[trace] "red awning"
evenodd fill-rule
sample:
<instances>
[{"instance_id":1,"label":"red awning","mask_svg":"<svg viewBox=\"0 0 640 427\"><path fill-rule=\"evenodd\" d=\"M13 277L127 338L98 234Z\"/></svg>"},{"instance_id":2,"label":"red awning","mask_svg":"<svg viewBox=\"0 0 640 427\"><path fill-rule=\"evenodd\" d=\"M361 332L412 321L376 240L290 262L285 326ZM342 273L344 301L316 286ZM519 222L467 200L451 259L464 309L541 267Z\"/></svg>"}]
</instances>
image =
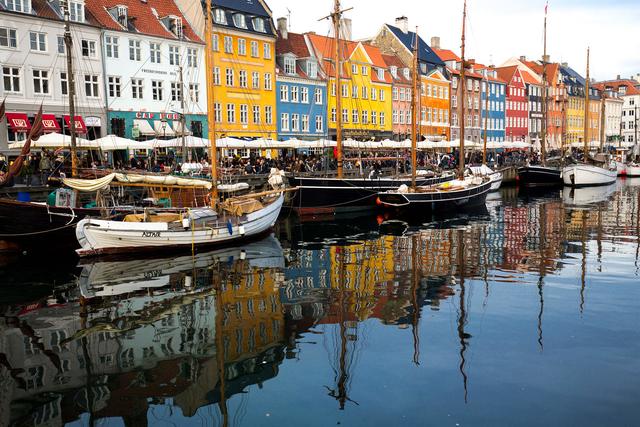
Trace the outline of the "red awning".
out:
<instances>
[{"instance_id":1,"label":"red awning","mask_svg":"<svg viewBox=\"0 0 640 427\"><path fill-rule=\"evenodd\" d=\"M85 124L84 121L81 116L75 116L75 130L76 134L85 134L87 133L87 129ZM70 129L70 118L69 114L64 116L64 121L67 128Z\"/></svg>"},{"instance_id":2,"label":"red awning","mask_svg":"<svg viewBox=\"0 0 640 427\"><path fill-rule=\"evenodd\" d=\"M31 128L31 124L28 119L27 115L24 113L6 113L7 120L11 128L15 132L28 132Z\"/></svg>"},{"instance_id":3,"label":"red awning","mask_svg":"<svg viewBox=\"0 0 640 427\"><path fill-rule=\"evenodd\" d=\"M42 117L43 132L45 133L49 133L56 132L60 133L60 126L55 117L55 115L47 114L43 114Z\"/></svg>"}]
</instances>

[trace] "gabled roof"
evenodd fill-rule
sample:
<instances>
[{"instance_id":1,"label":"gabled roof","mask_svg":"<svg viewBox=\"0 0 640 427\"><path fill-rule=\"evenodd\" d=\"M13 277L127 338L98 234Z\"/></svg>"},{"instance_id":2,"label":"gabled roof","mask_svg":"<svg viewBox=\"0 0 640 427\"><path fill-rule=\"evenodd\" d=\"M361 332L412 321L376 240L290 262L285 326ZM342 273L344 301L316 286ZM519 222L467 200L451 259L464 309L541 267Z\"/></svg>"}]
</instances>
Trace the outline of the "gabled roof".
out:
<instances>
[{"instance_id":1,"label":"gabled roof","mask_svg":"<svg viewBox=\"0 0 640 427\"><path fill-rule=\"evenodd\" d=\"M139 0L106 0L102 1L86 1L85 7L97 20L102 28L118 31L124 31L165 38L178 40L176 36L164 26L160 20L171 15L182 19L183 33L186 40L202 43L202 40L198 37L189 23L173 0L147 0L143 2ZM133 30L125 28L112 17L108 10L119 5L126 6L128 9L127 15L132 24Z\"/></svg>"},{"instance_id":2,"label":"gabled roof","mask_svg":"<svg viewBox=\"0 0 640 427\"><path fill-rule=\"evenodd\" d=\"M483 75L476 72L470 70L466 70L465 74L465 78L466 78L481 79L479 80L485 79ZM456 69L453 69L447 66L447 70L453 75L460 75L460 71Z\"/></svg>"},{"instance_id":3,"label":"gabled roof","mask_svg":"<svg viewBox=\"0 0 640 427\"><path fill-rule=\"evenodd\" d=\"M305 36L302 34L288 32L286 39L282 37L280 33L278 33L278 37L276 41L276 54L279 55L287 53L292 53L299 58L306 58L312 56L306 44Z\"/></svg>"},{"instance_id":4,"label":"gabled roof","mask_svg":"<svg viewBox=\"0 0 640 427\"><path fill-rule=\"evenodd\" d=\"M605 81L594 84L593 87L603 91L611 87L614 91L618 92L621 87L625 87L625 95L640 95L640 83L634 80L628 79L617 80Z\"/></svg>"},{"instance_id":5,"label":"gabled roof","mask_svg":"<svg viewBox=\"0 0 640 427\"><path fill-rule=\"evenodd\" d=\"M31 13L14 12L9 10L0 3L0 11L5 11L20 16L31 17L35 16L46 19L62 21L64 17L62 12L58 6L58 3L50 2L46 0L32 0L31 9ZM85 10L85 24L95 26L99 26L100 24L88 10ZM72 22L73 25L83 24L83 23Z\"/></svg>"},{"instance_id":6,"label":"gabled roof","mask_svg":"<svg viewBox=\"0 0 640 427\"><path fill-rule=\"evenodd\" d=\"M439 58L443 61L454 61L458 62L462 59L453 52L453 51L445 49L433 49L433 50Z\"/></svg>"},{"instance_id":7,"label":"gabled roof","mask_svg":"<svg viewBox=\"0 0 640 427\"><path fill-rule=\"evenodd\" d=\"M518 70L518 66L508 66L506 67L500 67L496 68L497 74L500 79L506 82L509 84L511 83L515 74Z\"/></svg>"},{"instance_id":8,"label":"gabled roof","mask_svg":"<svg viewBox=\"0 0 640 427\"><path fill-rule=\"evenodd\" d=\"M266 4L259 0L212 0L212 7L220 7L250 14L266 18L271 18L271 13Z\"/></svg>"},{"instance_id":9,"label":"gabled roof","mask_svg":"<svg viewBox=\"0 0 640 427\"><path fill-rule=\"evenodd\" d=\"M526 84L535 85L540 85L541 83L537 77L526 71L521 71L521 75L523 79Z\"/></svg>"},{"instance_id":10,"label":"gabled roof","mask_svg":"<svg viewBox=\"0 0 640 427\"><path fill-rule=\"evenodd\" d=\"M418 57L420 61L425 62L434 66L440 66L444 67L444 63L440 58L422 38L418 36ZM416 36L415 32L408 31L406 34L399 28L389 24L385 25L393 34L407 49L413 53L414 49L414 44Z\"/></svg>"},{"instance_id":11,"label":"gabled roof","mask_svg":"<svg viewBox=\"0 0 640 427\"><path fill-rule=\"evenodd\" d=\"M388 67L393 67L393 66L397 67L398 71L397 76L394 80L395 83L404 84L411 84L413 79L406 79L401 69L408 68L398 56L394 55L382 55L383 60L384 60Z\"/></svg>"}]
</instances>

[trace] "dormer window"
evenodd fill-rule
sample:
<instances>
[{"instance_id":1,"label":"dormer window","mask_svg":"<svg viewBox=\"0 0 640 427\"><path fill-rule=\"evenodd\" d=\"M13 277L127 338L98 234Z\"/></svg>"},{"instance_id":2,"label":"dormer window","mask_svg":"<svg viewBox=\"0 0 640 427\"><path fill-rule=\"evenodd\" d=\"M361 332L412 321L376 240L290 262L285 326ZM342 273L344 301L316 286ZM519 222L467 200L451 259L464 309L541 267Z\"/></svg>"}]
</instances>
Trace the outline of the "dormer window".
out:
<instances>
[{"instance_id":1,"label":"dormer window","mask_svg":"<svg viewBox=\"0 0 640 427\"><path fill-rule=\"evenodd\" d=\"M169 20L169 29L177 38L181 39L183 36L183 28L182 19L178 17L170 17Z\"/></svg>"},{"instance_id":2,"label":"dormer window","mask_svg":"<svg viewBox=\"0 0 640 427\"><path fill-rule=\"evenodd\" d=\"M410 70L408 68L404 68L403 71L403 75L405 79L409 80L410 78Z\"/></svg>"},{"instance_id":3,"label":"dormer window","mask_svg":"<svg viewBox=\"0 0 640 427\"><path fill-rule=\"evenodd\" d=\"M245 16L243 14L237 13L233 15L233 20L234 24L237 28L246 29L247 29L246 20Z\"/></svg>"},{"instance_id":4,"label":"dormer window","mask_svg":"<svg viewBox=\"0 0 640 427\"><path fill-rule=\"evenodd\" d=\"M265 22L263 18L255 17L257 18L253 18L252 23L253 21L253 27L255 31L259 32L266 33L265 24Z\"/></svg>"},{"instance_id":5,"label":"dormer window","mask_svg":"<svg viewBox=\"0 0 640 427\"><path fill-rule=\"evenodd\" d=\"M425 63L421 63L420 66L421 73L426 74L427 72L427 65Z\"/></svg>"},{"instance_id":6,"label":"dormer window","mask_svg":"<svg viewBox=\"0 0 640 427\"><path fill-rule=\"evenodd\" d=\"M384 69L380 68L377 70L377 74L378 80L384 80Z\"/></svg>"},{"instance_id":7,"label":"dormer window","mask_svg":"<svg viewBox=\"0 0 640 427\"><path fill-rule=\"evenodd\" d=\"M397 66L391 66L390 69L390 71L394 79L397 79L398 77L398 75L397 70L398 72Z\"/></svg>"},{"instance_id":8,"label":"dormer window","mask_svg":"<svg viewBox=\"0 0 640 427\"><path fill-rule=\"evenodd\" d=\"M295 74L296 68L296 61L294 57L290 56L285 56L284 59L284 67L285 73L291 75Z\"/></svg>"},{"instance_id":9,"label":"dormer window","mask_svg":"<svg viewBox=\"0 0 640 427\"><path fill-rule=\"evenodd\" d=\"M318 70L316 61L310 60L307 63L307 74L309 78L316 79L317 77L317 72Z\"/></svg>"},{"instance_id":10,"label":"dormer window","mask_svg":"<svg viewBox=\"0 0 640 427\"><path fill-rule=\"evenodd\" d=\"M217 8L215 9L214 10L214 22L217 24L223 25L227 25L227 21L225 11L222 9Z\"/></svg>"},{"instance_id":11,"label":"dormer window","mask_svg":"<svg viewBox=\"0 0 640 427\"><path fill-rule=\"evenodd\" d=\"M81 23L85 22L84 3L79 1L69 1L69 12L70 16L69 17L71 21Z\"/></svg>"},{"instance_id":12,"label":"dormer window","mask_svg":"<svg viewBox=\"0 0 640 427\"><path fill-rule=\"evenodd\" d=\"M128 28L128 7L123 5L118 5L108 10L109 12L116 21L124 28Z\"/></svg>"},{"instance_id":13,"label":"dormer window","mask_svg":"<svg viewBox=\"0 0 640 427\"><path fill-rule=\"evenodd\" d=\"M31 13L31 0L1 0L5 7L6 8L11 11L18 12L27 13Z\"/></svg>"}]
</instances>

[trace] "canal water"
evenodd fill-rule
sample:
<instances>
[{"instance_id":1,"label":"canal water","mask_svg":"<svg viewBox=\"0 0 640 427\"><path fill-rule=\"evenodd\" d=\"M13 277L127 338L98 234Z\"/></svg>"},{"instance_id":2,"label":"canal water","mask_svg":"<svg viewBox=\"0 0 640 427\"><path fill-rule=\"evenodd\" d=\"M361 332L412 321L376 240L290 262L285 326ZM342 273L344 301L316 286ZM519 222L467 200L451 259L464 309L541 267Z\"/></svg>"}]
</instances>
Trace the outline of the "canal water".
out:
<instances>
[{"instance_id":1,"label":"canal water","mask_svg":"<svg viewBox=\"0 0 640 427\"><path fill-rule=\"evenodd\" d=\"M287 214L277 225L274 235L239 248L161 258L83 261L53 253L50 259L4 258L0 273L0 425L201 426L356 426L637 425L640 414L640 180L625 180L607 188L525 194L511 188L490 196L486 209L463 216L431 218L422 223L381 216L302 220Z\"/></svg>"}]
</instances>

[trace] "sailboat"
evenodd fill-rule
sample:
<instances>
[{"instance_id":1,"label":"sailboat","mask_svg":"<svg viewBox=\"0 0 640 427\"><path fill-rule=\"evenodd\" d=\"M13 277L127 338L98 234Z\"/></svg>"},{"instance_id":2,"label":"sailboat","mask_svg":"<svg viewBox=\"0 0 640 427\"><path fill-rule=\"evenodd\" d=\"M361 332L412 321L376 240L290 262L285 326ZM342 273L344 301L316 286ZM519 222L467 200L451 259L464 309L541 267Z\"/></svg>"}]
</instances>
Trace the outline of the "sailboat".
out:
<instances>
[{"instance_id":1,"label":"sailboat","mask_svg":"<svg viewBox=\"0 0 640 427\"><path fill-rule=\"evenodd\" d=\"M617 178L617 168L614 162L609 162L608 155L603 159L604 165L600 166L589 162L589 127L590 120L589 115L590 105L589 107L590 96L589 49L587 49L587 62L585 86L584 130L584 162L576 163L563 167L562 174L564 185L572 187L600 186L609 185L615 182Z\"/></svg>"},{"instance_id":2,"label":"sailboat","mask_svg":"<svg viewBox=\"0 0 640 427\"><path fill-rule=\"evenodd\" d=\"M318 176L287 176L289 186L298 188L291 198L291 207L301 214L336 213L370 209L375 204L377 192L395 188L401 185L408 185L412 182L409 176L389 177L345 177L343 173L343 157L342 114L336 114L336 147L337 173L336 177ZM340 0L335 0L333 13L322 19L331 19L333 23L335 45L334 50L334 56L336 87L341 88L341 73L344 64L341 48L341 19L344 12L351 9L341 10ZM440 175L430 172L419 176L419 185L430 185L445 182L454 178L453 174L447 173ZM336 90L336 111L342 111L342 95L341 90ZM415 161L412 165L412 171L417 167Z\"/></svg>"},{"instance_id":3,"label":"sailboat","mask_svg":"<svg viewBox=\"0 0 640 427\"><path fill-rule=\"evenodd\" d=\"M543 98L542 103L543 114L541 134L542 134L540 151L541 157L541 165L535 165L528 164L517 169L519 184L527 187L540 186L553 186L562 184L561 168L558 165L554 166L547 164L547 139L546 141L548 118L547 120L548 100L547 51L547 10L545 7L544 28L544 42L542 62L542 66L543 70L542 75L543 88L542 95Z\"/></svg>"},{"instance_id":4,"label":"sailboat","mask_svg":"<svg viewBox=\"0 0 640 427\"><path fill-rule=\"evenodd\" d=\"M464 116L465 58L466 0L465 0L463 15L462 38L459 105L460 113L460 153L458 177L454 180L435 185L416 185L416 168L412 169L411 187L404 185L396 189L378 193L378 202L385 207L409 210L419 214L435 210L450 210L472 205L484 204L487 195L491 190L493 182L489 176L465 176L464 128L465 124ZM418 36L416 28L416 35L414 49L412 113L414 118L412 122L412 141L411 152L413 164L416 164L417 136L416 118L417 114L417 96L418 90L417 83L418 67L417 54Z\"/></svg>"},{"instance_id":5,"label":"sailboat","mask_svg":"<svg viewBox=\"0 0 640 427\"><path fill-rule=\"evenodd\" d=\"M76 237L81 247L76 252L81 256L90 256L146 250L175 250L193 248L200 246L220 245L238 241L263 234L274 226L284 202L284 184L281 175L274 172L269 180L273 190L230 198L219 204L218 200L217 175L217 154L215 134L214 103L213 97L209 90L208 101L208 113L211 167L211 180L210 207L189 209L178 212L146 211L140 215L133 214L125 216L123 220L84 219L76 225ZM207 0L205 14L206 68L210 70L213 66L212 51L212 17L211 0ZM213 75L207 72L207 87L213 87Z\"/></svg>"}]
</instances>

